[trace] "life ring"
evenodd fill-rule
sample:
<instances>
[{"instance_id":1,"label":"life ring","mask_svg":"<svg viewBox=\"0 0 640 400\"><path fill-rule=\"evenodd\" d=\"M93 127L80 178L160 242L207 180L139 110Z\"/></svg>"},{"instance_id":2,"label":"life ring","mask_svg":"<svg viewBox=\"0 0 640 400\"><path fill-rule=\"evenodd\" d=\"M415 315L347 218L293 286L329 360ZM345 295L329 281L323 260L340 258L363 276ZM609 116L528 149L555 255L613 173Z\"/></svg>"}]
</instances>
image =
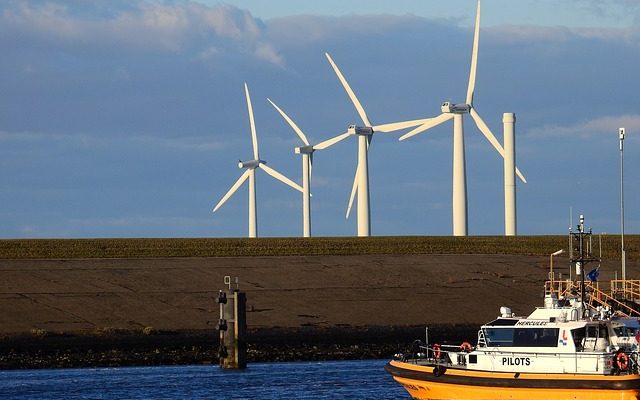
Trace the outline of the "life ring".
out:
<instances>
[{"instance_id":1,"label":"life ring","mask_svg":"<svg viewBox=\"0 0 640 400\"><path fill-rule=\"evenodd\" d=\"M472 351L473 350L473 346L468 342L464 341L460 346L460 350L467 353Z\"/></svg>"},{"instance_id":2,"label":"life ring","mask_svg":"<svg viewBox=\"0 0 640 400\"><path fill-rule=\"evenodd\" d=\"M440 345L436 343L432 346L432 350L434 358L435 359L437 360L440 359L441 355L441 349Z\"/></svg>"},{"instance_id":3,"label":"life ring","mask_svg":"<svg viewBox=\"0 0 640 400\"><path fill-rule=\"evenodd\" d=\"M616 363L617 367L621 370L625 370L628 368L629 364L629 359L626 353L622 352L621 352L616 355Z\"/></svg>"}]
</instances>

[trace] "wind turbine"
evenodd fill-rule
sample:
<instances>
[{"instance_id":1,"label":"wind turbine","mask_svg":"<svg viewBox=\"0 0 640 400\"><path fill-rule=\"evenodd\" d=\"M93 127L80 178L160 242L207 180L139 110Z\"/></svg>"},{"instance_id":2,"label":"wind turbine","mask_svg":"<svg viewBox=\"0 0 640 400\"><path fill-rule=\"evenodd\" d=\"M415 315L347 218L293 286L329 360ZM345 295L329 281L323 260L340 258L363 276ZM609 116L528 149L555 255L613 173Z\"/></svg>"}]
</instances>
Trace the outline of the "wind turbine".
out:
<instances>
[{"instance_id":1,"label":"wind turbine","mask_svg":"<svg viewBox=\"0 0 640 400\"><path fill-rule=\"evenodd\" d=\"M475 109L473 102L476 77L478 50L480 15L480 0L478 0L470 72L465 103L453 104L447 101L442 104L441 108L442 114L429 120L411 131L400 137L399 140L404 140L450 120L454 119L453 142L453 191L452 195L453 205L453 236L466 236L468 227L467 214L466 175L463 120L463 114L470 114L479 130L504 159L505 155L504 149ZM526 179L516 167L516 173L523 183L526 183Z\"/></svg>"},{"instance_id":2,"label":"wind turbine","mask_svg":"<svg viewBox=\"0 0 640 400\"><path fill-rule=\"evenodd\" d=\"M313 158L313 153L316 149L312 146L303 132L293 120L279 107L270 99L266 99L271 103L273 107L277 110L298 136L303 143L303 146L295 147L294 152L302 155L302 169L303 216L303 237L311 237L310 196L310 186Z\"/></svg>"},{"instance_id":3,"label":"wind turbine","mask_svg":"<svg viewBox=\"0 0 640 400\"><path fill-rule=\"evenodd\" d=\"M364 125L365 126L350 125L347 132L314 146L317 148L321 146L328 147L342 140L351 135L358 136L358 163L346 216L348 218L351 210L356 191L358 195L357 208L357 232L358 236L370 236L370 204L369 189L368 166L368 151L373 135L377 132L390 132L417 126L426 123L428 119L415 120L379 125L372 125L363 107L343 75L329 54L325 53L326 57L355 107Z\"/></svg>"},{"instance_id":4,"label":"wind turbine","mask_svg":"<svg viewBox=\"0 0 640 400\"><path fill-rule=\"evenodd\" d=\"M279 181L284 183L299 191L304 190L300 186L282 174L266 165L266 161L260 159L258 148L257 136L251 100L247 84L244 85L249 117L251 132L254 159L249 161L244 161L239 160L238 165L239 169L245 169L245 171L216 205L212 211L215 212L230 198L247 179L249 180L249 205L248 210L249 216L248 220L249 228L249 237L253 238L257 237L257 219L256 196L256 180L255 173L256 169L260 169Z\"/></svg>"}]
</instances>

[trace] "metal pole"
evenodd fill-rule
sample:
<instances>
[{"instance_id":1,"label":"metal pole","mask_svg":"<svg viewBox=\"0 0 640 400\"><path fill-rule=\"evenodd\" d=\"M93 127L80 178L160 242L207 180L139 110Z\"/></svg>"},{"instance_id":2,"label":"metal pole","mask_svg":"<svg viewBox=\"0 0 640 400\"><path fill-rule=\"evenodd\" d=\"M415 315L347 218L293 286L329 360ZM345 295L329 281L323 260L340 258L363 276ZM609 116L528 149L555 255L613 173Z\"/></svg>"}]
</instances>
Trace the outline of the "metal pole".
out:
<instances>
[{"instance_id":1,"label":"metal pole","mask_svg":"<svg viewBox=\"0 0 640 400\"><path fill-rule=\"evenodd\" d=\"M626 280L626 257L624 245L624 178L624 169L623 144L625 133L625 128L619 128L620 158L620 190L621 234L621 257L622 279L624 283Z\"/></svg>"},{"instance_id":2,"label":"metal pole","mask_svg":"<svg viewBox=\"0 0 640 400\"><path fill-rule=\"evenodd\" d=\"M581 298L582 316L584 317L586 314L586 304L585 281L585 265L584 236L584 217L580 214L580 229L579 242L580 262L580 266L581 272L580 276Z\"/></svg>"}]
</instances>

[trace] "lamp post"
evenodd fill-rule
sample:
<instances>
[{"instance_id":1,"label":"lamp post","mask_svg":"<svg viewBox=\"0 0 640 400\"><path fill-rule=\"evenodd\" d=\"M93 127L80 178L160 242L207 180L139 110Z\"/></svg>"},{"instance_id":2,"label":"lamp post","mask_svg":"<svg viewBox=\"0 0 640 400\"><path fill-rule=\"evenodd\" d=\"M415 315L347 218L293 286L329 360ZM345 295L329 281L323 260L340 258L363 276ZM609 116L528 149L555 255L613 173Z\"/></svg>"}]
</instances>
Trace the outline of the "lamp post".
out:
<instances>
[{"instance_id":1,"label":"lamp post","mask_svg":"<svg viewBox=\"0 0 640 400\"><path fill-rule=\"evenodd\" d=\"M626 257L624 245L624 187L623 183L624 173L623 143L625 134L625 128L619 128L620 169L620 197L621 231L621 264L623 285L626 287L624 283L626 280Z\"/></svg>"},{"instance_id":2,"label":"lamp post","mask_svg":"<svg viewBox=\"0 0 640 400\"><path fill-rule=\"evenodd\" d=\"M550 254L550 271L549 275L550 279L550 284L552 291L553 289L554 280L553 265L553 257L564 253L564 250L562 249Z\"/></svg>"}]
</instances>

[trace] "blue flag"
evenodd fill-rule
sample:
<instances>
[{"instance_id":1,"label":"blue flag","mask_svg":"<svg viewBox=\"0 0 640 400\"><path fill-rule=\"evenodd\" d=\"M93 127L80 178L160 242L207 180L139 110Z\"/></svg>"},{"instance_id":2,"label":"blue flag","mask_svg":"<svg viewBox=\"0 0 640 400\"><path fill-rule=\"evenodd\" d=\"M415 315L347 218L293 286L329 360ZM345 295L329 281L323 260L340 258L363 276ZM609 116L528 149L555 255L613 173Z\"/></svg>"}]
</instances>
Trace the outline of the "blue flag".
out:
<instances>
[{"instance_id":1,"label":"blue flag","mask_svg":"<svg viewBox=\"0 0 640 400\"><path fill-rule=\"evenodd\" d=\"M599 267L597 267L589 272L587 275L587 276L592 282L596 282L598 278L599 274Z\"/></svg>"}]
</instances>

